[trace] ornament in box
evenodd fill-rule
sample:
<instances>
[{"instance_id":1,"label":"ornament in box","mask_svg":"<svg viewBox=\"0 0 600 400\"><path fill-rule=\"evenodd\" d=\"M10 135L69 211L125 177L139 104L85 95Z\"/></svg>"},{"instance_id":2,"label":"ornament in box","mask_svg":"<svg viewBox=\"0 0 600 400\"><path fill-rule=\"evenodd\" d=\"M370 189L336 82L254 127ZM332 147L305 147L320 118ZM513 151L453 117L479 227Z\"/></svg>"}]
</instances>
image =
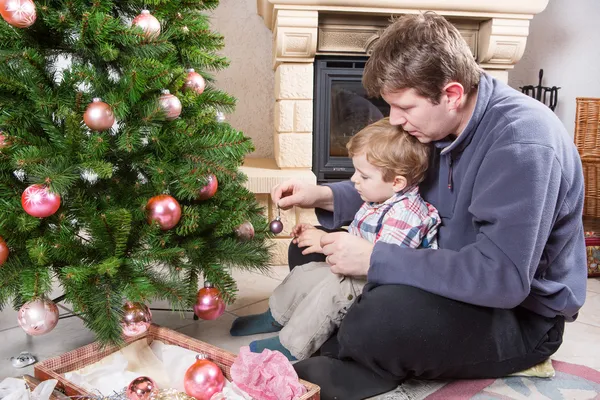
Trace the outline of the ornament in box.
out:
<instances>
[{"instance_id":1,"label":"ornament in box","mask_svg":"<svg viewBox=\"0 0 600 400\"><path fill-rule=\"evenodd\" d=\"M225 384L225 378L221 370L218 365L211 361L204 355L196 355L196 362L189 367L184 376L184 387L187 394L199 400L210 400L213 395L222 391Z\"/></svg>"},{"instance_id":2,"label":"ornament in box","mask_svg":"<svg viewBox=\"0 0 600 400\"><path fill-rule=\"evenodd\" d=\"M152 394L158 390L155 381L149 377L145 376L141 376L134 379L128 386L126 390L126 395L127 399L132 400L149 400Z\"/></svg>"}]
</instances>

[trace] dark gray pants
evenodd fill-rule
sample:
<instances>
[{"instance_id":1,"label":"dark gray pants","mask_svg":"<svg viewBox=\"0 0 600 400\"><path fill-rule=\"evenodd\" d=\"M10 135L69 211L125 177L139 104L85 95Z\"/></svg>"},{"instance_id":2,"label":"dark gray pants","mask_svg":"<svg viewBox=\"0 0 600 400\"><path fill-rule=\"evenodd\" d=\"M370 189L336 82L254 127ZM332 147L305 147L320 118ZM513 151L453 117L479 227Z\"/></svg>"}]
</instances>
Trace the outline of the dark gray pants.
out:
<instances>
[{"instance_id":1,"label":"dark gray pants","mask_svg":"<svg viewBox=\"0 0 600 400\"><path fill-rule=\"evenodd\" d=\"M448 299L413 287L402 285L379 285L367 284L358 300L349 310L338 331L321 349L320 355L298 362L294 366L300 377L321 386L323 400L337 399L346 400L362 399L391 390L407 378L436 379L452 378L461 379L502 377L528 368L541 362L557 351L562 342L564 317L546 318L520 307L511 310L480 307ZM292 243L289 253L290 268L308 261L321 261L325 257L321 255L302 256L300 250Z\"/></svg>"}]
</instances>

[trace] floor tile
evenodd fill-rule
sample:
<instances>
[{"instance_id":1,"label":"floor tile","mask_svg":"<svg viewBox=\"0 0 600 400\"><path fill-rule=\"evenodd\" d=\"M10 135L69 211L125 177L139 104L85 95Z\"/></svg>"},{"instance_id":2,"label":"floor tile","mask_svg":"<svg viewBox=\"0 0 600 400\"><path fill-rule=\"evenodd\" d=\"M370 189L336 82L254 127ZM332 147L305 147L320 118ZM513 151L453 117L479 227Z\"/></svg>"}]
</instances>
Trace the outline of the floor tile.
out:
<instances>
[{"instance_id":1,"label":"floor tile","mask_svg":"<svg viewBox=\"0 0 600 400\"><path fill-rule=\"evenodd\" d=\"M587 285L587 291L589 292L600 293L600 278L588 278Z\"/></svg>"},{"instance_id":2,"label":"floor tile","mask_svg":"<svg viewBox=\"0 0 600 400\"><path fill-rule=\"evenodd\" d=\"M0 347L0 378L11 377L19 377L25 374L33 375L33 365L22 369L15 369L11 363L10 358L17 355L22 351L28 351L34 355L38 361L44 360L72 350L95 341L95 335L85 327L82 320L76 317L59 320L58 324L53 331L45 335L33 337L28 335L19 327L0 332L0 339L2 343Z\"/></svg>"},{"instance_id":3,"label":"floor tile","mask_svg":"<svg viewBox=\"0 0 600 400\"><path fill-rule=\"evenodd\" d=\"M234 337L230 336L229 331L231 324L236 317L227 312L216 320L212 321L202 321L189 325L177 330L182 333L191 337L205 342L224 349L237 355L240 347L248 345L251 341L265 338L277 335L276 333L271 333L248 336L240 337Z\"/></svg>"},{"instance_id":4,"label":"floor tile","mask_svg":"<svg viewBox=\"0 0 600 400\"><path fill-rule=\"evenodd\" d=\"M600 327L599 327L578 322L567 323L565 327L565 332L562 345L557 352L551 357L554 359L587 366L595 369L600 370L600 348L599 344L600 336Z\"/></svg>"},{"instance_id":5,"label":"floor tile","mask_svg":"<svg viewBox=\"0 0 600 400\"><path fill-rule=\"evenodd\" d=\"M577 320L579 322L600 327L600 293L592 292L588 290L586 298L584 305L580 311Z\"/></svg>"},{"instance_id":6,"label":"floor tile","mask_svg":"<svg viewBox=\"0 0 600 400\"><path fill-rule=\"evenodd\" d=\"M232 312L238 309L258 302L267 299L276 287L280 284L280 280L252 272L238 270L234 270L232 274L238 285L238 292L236 301L234 303L227 306L227 310Z\"/></svg>"}]
</instances>

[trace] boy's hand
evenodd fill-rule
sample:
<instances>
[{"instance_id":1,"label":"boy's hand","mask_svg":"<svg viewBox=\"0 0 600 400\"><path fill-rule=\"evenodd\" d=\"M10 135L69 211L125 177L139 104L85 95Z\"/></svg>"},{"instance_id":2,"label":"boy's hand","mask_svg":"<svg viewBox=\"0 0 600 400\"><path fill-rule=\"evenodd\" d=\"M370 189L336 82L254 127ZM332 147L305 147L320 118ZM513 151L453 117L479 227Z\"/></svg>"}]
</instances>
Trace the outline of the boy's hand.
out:
<instances>
[{"instance_id":1,"label":"boy's hand","mask_svg":"<svg viewBox=\"0 0 600 400\"><path fill-rule=\"evenodd\" d=\"M299 223L293 227L291 233L294 239L293 238L293 243L298 243L297 239L303 232L309 229L316 229L314 226L306 223Z\"/></svg>"},{"instance_id":2,"label":"boy's hand","mask_svg":"<svg viewBox=\"0 0 600 400\"><path fill-rule=\"evenodd\" d=\"M322 236L326 235L326 232L325 232L307 224L300 224L303 225L307 225L308 228L305 227L294 239L294 243L297 243L299 248L305 248L302 252L303 255L314 253L322 253L323 251L321 247L320 242Z\"/></svg>"}]
</instances>

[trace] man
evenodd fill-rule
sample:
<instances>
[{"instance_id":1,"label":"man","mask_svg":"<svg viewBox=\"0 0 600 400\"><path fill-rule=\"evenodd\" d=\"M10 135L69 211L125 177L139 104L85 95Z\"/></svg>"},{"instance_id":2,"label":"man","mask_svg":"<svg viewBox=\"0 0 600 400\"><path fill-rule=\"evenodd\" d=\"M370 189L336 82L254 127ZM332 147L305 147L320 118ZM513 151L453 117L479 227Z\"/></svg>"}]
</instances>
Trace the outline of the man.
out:
<instances>
[{"instance_id":1,"label":"man","mask_svg":"<svg viewBox=\"0 0 600 400\"><path fill-rule=\"evenodd\" d=\"M383 32L365 68L363 83L370 95L381 95L391 107L390 122L401 126L423 143L432 143L435 150L427 178L421 187L423 198L438 209L443 222L438 237L440 249L407 249L384 243L373 244L343 232L328 233L320 242L333 272L350 276L367 276L369 283L344 320L336 337L322 347L321 355L295 364L299 376L322 386L323 399L361 399L390 390L407 377L432 378L494 378L520 371L544 361L561 346L565 321L573 321L586 296L586 259L582 222L583 178L580 160L572 141L559 120L545 105L514 90L481 71L456 28L435 13L401 17ZM348 223L362 202L348 181L321 187L289 181L274 188L271 198L281 207L316 207L320 222L326 228L336 228ZM290 266L300 263L296 248L290 247Z\"/></svg>"}]
</instances>

